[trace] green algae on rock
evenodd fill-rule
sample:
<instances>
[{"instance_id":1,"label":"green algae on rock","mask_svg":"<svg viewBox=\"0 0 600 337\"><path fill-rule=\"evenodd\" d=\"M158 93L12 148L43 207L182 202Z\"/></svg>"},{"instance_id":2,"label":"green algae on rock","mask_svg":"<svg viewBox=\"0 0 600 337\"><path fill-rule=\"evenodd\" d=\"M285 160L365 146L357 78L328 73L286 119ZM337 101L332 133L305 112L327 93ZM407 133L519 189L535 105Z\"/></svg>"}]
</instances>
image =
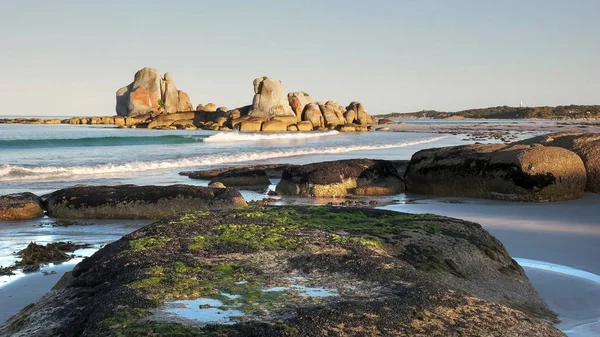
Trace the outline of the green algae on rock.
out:
<instances>
[{"instance_id":1,"label":"green algae on rock","mask_svg":"<svg viewBox=\"0 0 600 337\"><path fill-rule=\"evenodd\" d=\"M105 247L79 264L48 294L10 319L0 330L1 335L30 336L292 336L494 336L565 336L548 322L556 318L530 284L521 268L509 255L500 242L475 223L432 215L414 215L372 209L286 206L282 207L252 207L196 213L158 222L140 229Z\"/></svg>"}]
</instances>

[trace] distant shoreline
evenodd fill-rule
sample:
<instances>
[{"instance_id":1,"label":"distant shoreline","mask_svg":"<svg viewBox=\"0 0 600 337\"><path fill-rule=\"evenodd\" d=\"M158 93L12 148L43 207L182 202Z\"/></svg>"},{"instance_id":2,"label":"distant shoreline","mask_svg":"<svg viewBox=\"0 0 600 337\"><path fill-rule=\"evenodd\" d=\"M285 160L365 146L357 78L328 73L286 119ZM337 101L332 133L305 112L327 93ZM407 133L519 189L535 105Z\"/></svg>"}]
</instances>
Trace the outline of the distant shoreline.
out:
<instances>
[{"instance_id":1,"label":"distant shoreline","mask_svg":"<svg viewBox=\"0 0 600 337\"><path fill-rule=\"evenodd\" d=\"M600 120L600 105L569 105L567 106L559 106L553 107L549 106L533 107L516 107L502 106L464 110L453 112L430 110L425 110L416 112L398 113L399 112L377 115L373 115L377 118L401 118L405 119L414 118L447 119L498 119L517 120L521 119L542 120Z\"/></svg>"}]
</instances>

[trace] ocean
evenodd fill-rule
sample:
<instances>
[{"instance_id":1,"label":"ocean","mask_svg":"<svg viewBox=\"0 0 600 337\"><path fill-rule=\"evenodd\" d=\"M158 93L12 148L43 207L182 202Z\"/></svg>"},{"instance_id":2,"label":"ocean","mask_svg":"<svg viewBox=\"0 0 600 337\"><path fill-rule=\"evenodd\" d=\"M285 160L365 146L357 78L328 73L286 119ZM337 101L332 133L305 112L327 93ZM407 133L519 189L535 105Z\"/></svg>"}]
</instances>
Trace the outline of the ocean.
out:
<instances>
[{"instance_id":1,"label":"ocean","mask_svg":"<svg viewBox=\"0 0 600 337\"><path fill-rule=\"evenodd\" d=\"M0 194L28 191L41 194L76 184L108 185L129 183L136 184L166 184L185 183L194 184L193 180L177 175L181 171L254 163L271 163L278 162L301 163L349 158L409 159L411 155L420 149L461 143L460 137L435 134L392 132L344 133L335 131L300 133L253 134L232 132L196 131L186 131L180 130L164 131L141 129L120 129L102 126L58 125L36 125L0 124Z\"/></svg>"}]
</instances>

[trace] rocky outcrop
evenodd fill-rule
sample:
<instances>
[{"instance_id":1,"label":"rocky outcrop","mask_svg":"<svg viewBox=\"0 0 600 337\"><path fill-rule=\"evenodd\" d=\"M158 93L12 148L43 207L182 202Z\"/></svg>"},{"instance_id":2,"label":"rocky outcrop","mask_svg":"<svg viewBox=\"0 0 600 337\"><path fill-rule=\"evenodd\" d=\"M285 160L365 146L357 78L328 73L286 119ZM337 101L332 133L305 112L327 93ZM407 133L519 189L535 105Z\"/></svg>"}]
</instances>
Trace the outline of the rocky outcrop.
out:
<instances>
[{"instance_id":1,"label":"rocky outcrop","mask_svg":"<svg viewBox=\"0 0 600 337\"><path fill-rule=\"evenodd\" d=\"M393 120L387 119L379 119L377 123L377 124L381 125L392 124L396 124Z\"/></svg>"},{"instance_id":2,"label":"rocky outcrop","mask_svg":"<svg viewBox=\"0 0 600 337\"><path fill-rule=\"evenodd\" d=\"M350 103L350 104L346 109L346 111L354 111L356 118L354 122L358 124L363 125L375 124L376 122L375 118L368 113L360 102L354 102Z\"/></svg>"},{"instance_id":3,"label":"rocky outcrop","mask_svg":"<svg viewBox=\"0 0 600 337\"><path fill-rule=\"evenodd\" d=\"M577 154L582 160L585 166L587 174L587 183L586 190L590 192L600 193L600 134L596 133L576 132L560 132L536 137L519 142L517 144L541 144L547 146L554 146L564 148Z\"/></svg>"},{"instance_id":4,"label":"rocky outcrop","mask_svg":"<svg viewBox=\"0 0 600 337\"><path fill-rule=\"evenodd\" d=\"M194 110L188 94L180 90L178 90L178 95L177 110L175 111L192 111Z\"/></svg>"},{"instance_id":5,"label":"rocky outcrop","mask_svg":"<svg viewBox=\"0 0 600 337\"><path fill-rule=\"evenodd\" d=\"M151 68L143 68L136 73L132 83L118 90L116 94L116 111L118 116L129 116L134 117L144 115L151 113L173 113L179 111L187 111L192 110L192 105L187 94L177 89L171 75L167 72L162 78L158 70Z\"/></svg>"},{"instance_id":6,"label":"rocky outcrop","mask_svg":"<svg viewBox=\"0 0 600 337\"><path fill-rule=\"evenodd\" d=\"M407 191L411 193L453 197L466 197L498 199L516 201L554 201L576 199L583 196L587 179L584 164L577 155L563 148L539 146L490 144L469 145L422 150L413 155L405 175Z\"/></svg>"},{"instance_id":7,"label":"rocky outcrop","mask_svg":"<svg viewBox=\"0 0 600 337\"><path fill-rule=\"evenodd\" d=\"M303 112L306 105L312 103L313 101L309 94L302 92L294 92L288 94L289 103L292 109L297 117L297 121L301 121Z\"/></svg>"},{"instance_id":8,"label":"rocky outcrop","mask_svg":"<svg viewBox=\"0 0 600 337\"><path fill-rule=\"evenodd\" d=\"M79 219L103 219L107 218L122 219L161 219L176 216L183 213L202 210L232 208L246 205L245 201L238 191L231 189L215 189L204 187L187 185L153 186L122 185L120 186L86 186L63 189L52 193L48 196L47 205L49 215L56 218Z\"/></svg>"},{"instance_id":9,"label":"rocky outcrop","mask_svg":"<svg viewBox=\"0 0 600 337\"><path fill-rule=\"evenodd\" d=\"M307 197L342 197L346 195L355 193L357 189L364 195L391 195L403 192L403 182L392 162L381 160L359 159L344 160L323 162L291 167L283 171L282 177L276 188L277 191L285 195Z\"/></svg>"},{"instance_id":10,"label":"rocky outcrop","mask_svg":"<svg viewBox=\"0 0 600 337\"><path fill-rule=\"evenodd\" d=\"M270 185L270 181L265 170L257 169L246 169L242 168L240 169L233 169L219 173L218 175L211 179L210 185L211 184L219 182L228 187L259 186L266 186Z\"/></svg>"},{"instance_id":11,"label":"rocky outcrop","mask_svg":"<svg viewBox=\"0 0 600 337\"><path fill-rule=\"evenodd\" d=\"M319 104L320 111L323 117L325 126L333 126L342 125L346 124L346 120L344 116L344 110L342 106L332 101L327 101L329 102Z\"/></svg>"},{"instance_id":12,"label":"rocky outcrop","mask_svg":"<svg viewBox=\"0 0 600 337\"><path fill-rule=\"evenodd\" d=\"M253 104L248 116L261 118L267 120L277 116L295 116L282 85L281 81L276 80L265 77L254 79L254 93Z\"/></svg>"},{"instance_id":13,"label":"rocky outcrop","mask_svg":"<svg viewBox=\"0 0 600 337\"><path fill-rule=\"evenodd\" d=\"M305 106L303 113L302 120L304 121L308 121L312 123L313 127L321 127L325 126L325 121L319 105L315 103L310 103Z\"/></svg>"},{"instance_id":14,"label":"rocky outcrop","mask_svg":"<svg viewBox=\"0 0 600 337\"><path fill-rule=\"evenodd\" d=\"M0 330L0 335L40 337L51 336L73 337L78 336L256 336L274 337L295 336L451 336L556 337L564 335L545 320L555 319L518 265L510 256L501 243L477 224L433 215L415 215L370 209L314 207L257 207L209 212L198 212L152 224L107 245L66 274L50 292L12 317ZM176 307L180 312L201 313L190 320L165 311ZM193 302L174 302L174 300L204 300Z\"/></svg>"},{"instance_id":15,"label":"rocky outcrop","mask_svg":"<svg viewBox=\"0 0 600 337\"><path fill-rule=\"evenodd\" d=\"M287 131L287 126L288 124L282 121L278 120L272 120L262 123L261 131L266 132L283 132Z\"/></svg>"},{"instance_id":16,"label":"rocky outcrop","mask_svg":"<svg viewBox=\"0 0 600 337\"><path fill-rule=\"evenodd\" d=\"M31 242L26 248L18 252L16 255L22 259L16 262L15 268L21 268L25 272L31 272L38 271L41 265L51 263L58 263L70 260L74 256L66 254L69 252L73 252L78 249L89 247L87 244L75 244L71 242L59 242L49 243L45 245L39 245L33 242Z\"/></svg>"},{"instance_id":17,"label":"rocky outcrop","mask_svg":"<svg viewBox=\"0 0 600 337\"><path fill-rule=\"evenodd\" d=\"M24 193L12 194L0 196L0 221L7 221L24 220L38 218L44 216L40 198L34 194L26 192L28 193Z\"/></svg>"}]
</instances>

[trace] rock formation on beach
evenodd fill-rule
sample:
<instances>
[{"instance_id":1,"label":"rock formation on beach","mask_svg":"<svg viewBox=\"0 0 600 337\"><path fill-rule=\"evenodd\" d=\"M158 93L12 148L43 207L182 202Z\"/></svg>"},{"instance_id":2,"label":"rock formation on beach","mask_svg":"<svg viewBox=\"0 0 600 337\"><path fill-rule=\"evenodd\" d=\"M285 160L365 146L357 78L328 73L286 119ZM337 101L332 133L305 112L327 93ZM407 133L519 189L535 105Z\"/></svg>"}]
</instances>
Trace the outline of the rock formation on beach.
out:
<instances>
[{"instance_id":1,"label":"rock formation on beach","mask_svg":"<svg viewBox=\"0 0 600 337\"><path fill-rule=\"evenodd\" d=\"M413 155L405 175L406 187L410 193L450 197L463 197L484 198L517 201L556 201L582 198L587 180L584 163L575 153L559 147L493 144L474 144L470 145L421 150Z\"/></svg>"},{"instance_id":2,"label":"rock formation on beach","mask_svg":"<svg viewBox=\"0 0 600 337\"><path fill-rule=\"evenodd\" d=\"M511 257L501 243L477 224L433 215L416 215L370 209L322 207L248 207L240 209L195 212L146 226L106 246L65 274L50 292L12 317L0 329L1 336L90 336L222 336L226 337L383 336L455 336L554 337L565 336L547 321L556 319L528 280L523 270ZM172 312L175 307L179 313L198 313L187 319Z\"/></svg>"},{"instance_id":3,"label":"rock formation on beach","mask_svg":"<svg viewBox=\"0 0 600 337\"><path fill-rule=\"evenodd\" d=\"M289 167L283 171L281 180L276 187L276 191L285 195L307 197L343 197L349 194L368 195L392 195L404 192L404 183L395 166L392 162L383 160L354 159L324 162Z\"/></svg>"},{"instance_id":4,"label":"rock formation on beach","mask_svg":"<svg viewBox=\"0 0 600 337\"><path fill-rule=\"evenodd\" d=\"M337 130L342 132L369 131L366 126L377 122L359 102L352 102L346 107L332 101L314 102L305 91L286 93L281 81L265 77L256 78L253 82L254 94L252 104L230 110L223 106L219 107L213 103L199 104L194 108L187 93L177 89L171 75L167 73L162 77L155 68L143 68L136 73L132 83L119 89L116 94L116 108L117 116L93 117L75 117L63 120L31 118L0 119L0 123L45 124L98 125L113 125L120 127L172 130L180 129L187 130L203 129L216 131L279 132L293 131L297 132L331 130Z\"/></svg>"},{"instance_id":5,"label":"rock formation on beach","mask_svg":"<svg viewBox=\"0 0 600 337\"><path fill-rule=\"evenodd\" d=\"M547 146L552 146L564 148L573 152L579 156L583 160L587 173L587 183L586 190L590 192L600 193L600 134L587 132L559 132L527 139L516 143L523 144L541 144Z\"/></svg>"},{"instance_id":6,"label":"rock formation on beach","mask_svg":"<svg viewBox=\"0 0 600 337\"><path fill-rule=\"evenodd\" d=\"M216 189L198 186L187 185L153 186L119 185L121 186L87 186L67 188L53 192L47 198L48 215L56 218L77 219L161 219L175 216L192 211L231 208L246 206L246 202L238 191L231 189Z\"/></svg>"},{"instance_id":7,"label":"rock formation on beach","mask_svg":"<svg viewBox=\"0 0 600 337\"><path fill-rule=\"evenodd\" d=\"M39 218L44 216L40 198L32 193L19 193L17 194L13 194L0 196L0 221L12 221Z\"/></svg>"},{"instance_id":8,"label":"rock formation on beach","mask_svg":"<svg viewBox=\"0 0 600 337\"><path fill-rule=\"evenodd\" d=\"M274 117L285 116L295 116L295 114L291 107L286 93L281 82L267 77L261 77L263 78L258 78L253 81L255 95L254 95L252 107L248 115L252 117L259 117L268 120Z\"/></svg>"},{"instance_id":9,"label":"rock formation on beach","mask_svg":"<svg viewBox=\"0 0 600 337\"><path fill-rule=\"evenodd\" d=\"M304 92L286 93L281 81L265 77L258 78L253 81L254 97L251 105L229 110L224 107L217 107L214 103L200 104L193 110L187 94L176 89L172 77L167 73L162 79L155 69L145 68L136 73L134 82L128 86L120 89L117 94L117 115L133 118L119 123L115 118L112 122L116 125L157 129L199 129L225 131L234 129L250 132L277 132L334 129L341 131L367 131L363 126L375 123L375 119L366 112L361 103L353 102L346 108L332 101L314 103L309 95ZM91 119L70 119L69 124L94 124ZM94 122L96 124L107 124L104 120Z\"/></svg>"},{"instance_id":10,"label":"rock formation on beach","mask_svg":"<svg viewBox=\"0 0 600 337\"><path fill-rule=\"evenodd\" d=\"M133 83L119 89L116 94L116 111L118 116L134 117L151 113L159 114L164 113L170 114L179 111L187 111L194 110L187 93L177 89L170 73L165 73L163 78L157 70L152 68L144 68L136 72Z\"/></svg>"}]
</instances>

